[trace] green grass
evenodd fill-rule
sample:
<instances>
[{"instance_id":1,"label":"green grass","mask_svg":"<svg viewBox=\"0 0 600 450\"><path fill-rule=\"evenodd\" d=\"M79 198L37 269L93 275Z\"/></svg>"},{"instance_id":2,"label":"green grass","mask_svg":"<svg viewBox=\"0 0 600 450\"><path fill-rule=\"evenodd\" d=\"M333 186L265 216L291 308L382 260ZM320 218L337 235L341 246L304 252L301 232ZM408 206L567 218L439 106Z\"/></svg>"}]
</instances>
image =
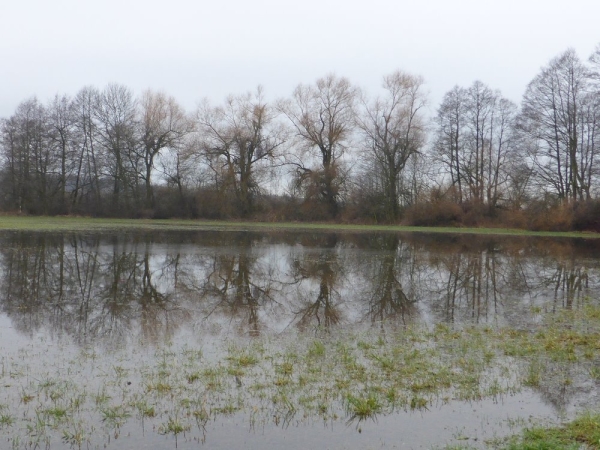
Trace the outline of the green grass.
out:
<instances>
[{"instance_id":1,"label":"green grass","mask_svg":"<svg viewBox=\"0 0 600 450\"><path fill-rule=\"evenodd\" d=\"M192 230L254 230L259 231L294 230L350 232L403 232L426 233L447 233L497 235L553 237L573 237L600 238L600 233L582 232L538 232L514 229L496 228L423 227L390 225L368 225L329 223L254 222L169 219L160 220L146 219L120 219L77 217L17 216L5 215L0 217L0 230L45 231L95 231L123 229Z\"/></svg>"},{"instance_id":2,"label":"green grass","mask_svg":"<svg viewBox=\"0 0 600 450\"><path fill-rule=\"evenodd\" d=\"M309 422L317 418L323 421L376 419L380 416L404 411L424 414L443 404L462 401L495 400L530 389L560 389L572 383L597 379L600 356L600 306L590 303L576 309L540 314L539 321L529 329L515 329L508 326L472 326L409 324L401 328L378 332L372 328L364 331L342 330L335 334L297 335L257 338L246 345L223 342L204 359L192 344L165 344L150 354L127 349L116 357L87 358L80 352L71 355L61 352L46 357L33 347L18 353L18 360L8 358L6 364L11 364L0 378L1 383L12 383L13 388L0 391L0 428L12 443L35 440L44 449L46 439L61 439L67 443L90 442L92 448L101 447L107 428L114 436L122 425L137 421L143 429L177 438L178 433L200 439L204 424L238 413L255 424ZM542 435L557 442L568 434L574 440L595 448L598 416L589 415L559 429ZM542 433L537 427L504 444L517 448ZM19 364L18 377L11 376L13 364ZM139 377L125 389L123 379ZM569 442L564 447L533 446L528 448L568 448Z\"/></svg>"},{"instance_id":3,"label":"green grass","mask_svg":"<svg viewBox=\"0 0 600 450\"><path fill-rule=\"evenodd\" d=\"M184 432L190 429L189 425L184 424L176 418L169 417L167 422L159 427L159 432L162 434L172 434L176 435Z\"/></svg>"},{"instance_id":4,"label":"green grass","mask_svg":"<svg viewBox=\"0 0 600 450\"><path fill-rule=\"evenodd\" d=\"M351 420L358 418L359 420L363 420L367 418L375 418L376 415L381 412L382 406L377 396L371 393L366 396L362 396L358 397L353 395L348 395L346 399L347 403L347 410ZM322 410L326 411L326 409L321 407Z\"/></svg>"},{"instance_id":5,"label":"green grass","mask_svg":"<svg viewBox=\"0 0 600 450\"><path fill-rule=\"evenodd\" d=\"M12 426L12 425L15 421L15 418L7 414L0 414L0 428Z\"/></svg>"},{"instance_id":6,"label":"green grass","mask_svg":"<svg viewBox=\"0 0 600 450\"><path fill-rule=\"evenodd\" d=\"M521 436L517 436L510 439L504 449L509 450L556 450L571 449L575 450L580 449L600 449L600 414L596 413L587 413L564 425L550 428L536 427L524 430Z\"/></svg>"},{"instance_id":7,"label":"green grass","mask_svg":"<svg viewBox=\"0 0 600 450\"><path fill-rule=\"evenodd\" d=\"M102 421L108 424L113 427L119 427L123 425L131 415L129 411L121 405L116 406L112 406L104 408L100 411L102 416Z\"/></svg>"},{"instance_id":8,"label":"green grass","mask_svg":"<svg viewBox=\"0 0 600 450\"><path fill-rule=\"evenodd\" d=\"M501 439L494 439L485 443L485 448L501 450L600 450L600 413L587 412L579 416L572 421L558 426L549 427L537 426L526 428L519 434ZM450 445L443 447L445 450L471 450L480 446L474 447L468 445Z\"/></svg>"}]
</instances>

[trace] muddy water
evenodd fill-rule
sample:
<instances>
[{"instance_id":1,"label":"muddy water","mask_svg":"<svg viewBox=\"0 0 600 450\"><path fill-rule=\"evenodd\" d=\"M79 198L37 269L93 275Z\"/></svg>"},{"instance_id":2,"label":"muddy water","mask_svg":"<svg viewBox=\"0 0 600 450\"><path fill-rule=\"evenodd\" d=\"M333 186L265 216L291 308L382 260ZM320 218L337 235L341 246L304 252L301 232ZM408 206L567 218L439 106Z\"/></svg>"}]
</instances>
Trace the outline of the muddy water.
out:
<instances>
[{"instance_id":1,"label":"muddy water","mask_svg":"<svg viewBox=\"0 0 600 450\"><path fill-rule=\"evenodd\" d=\"M523 329L534 326L542 313L579 308L600 298L600 242L592 240L404 234L197 232L130 232L115 234L1 233L0 238L0 336L4 387L0 413L12 418L1 426L9 445L19 448L104 448L275 448L423 448L455 442L481 447L486 440L515 430L533 418L560 418L598 405L597 381L574 377L573 385L559 393L550 386L475 402L439 401L420 411L398 410L356 423L342 415L325 420L296 413L284 419L253 421L252 412L244 409L212 417L177 434L160 429L166 417L140 419L133 407L116 426L101 415L75 423L75 410L59 399L51 401L66 409L66 419L53 417L48 403L43 408L47 422L33 434L34 420L19 418L40 415L35 403L47 394L40 379L72 378L81 381L83 402L98 403L99 389L137 381L136 371L142 361L156 359L162 348L200 348L206 361L219 362L227 346L263 340L289 342L301 336L331 336L351 330L374 335L401 329L408 324L463 326L477 324ZM113 378L117 366L126 376ZM119 387L125 399L129 383Z\"/></svg>"}]
</instances>

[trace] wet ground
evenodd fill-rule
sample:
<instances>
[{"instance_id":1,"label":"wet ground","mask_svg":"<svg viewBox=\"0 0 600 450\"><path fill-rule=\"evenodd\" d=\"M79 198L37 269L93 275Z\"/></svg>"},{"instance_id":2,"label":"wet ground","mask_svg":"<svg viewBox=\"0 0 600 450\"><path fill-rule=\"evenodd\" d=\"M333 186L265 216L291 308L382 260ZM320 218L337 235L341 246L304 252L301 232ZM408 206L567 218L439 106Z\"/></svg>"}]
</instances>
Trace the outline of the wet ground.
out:
<instances>
[{"instance_id":1,"label":"wet ground","mask_svg":"<svg viewBox=\"0 0 600 450\"><path fill-rule=\"evenodd\" d=\"M1 360L0 429L5 448L334 448L426 448L455 444L484 447L497 437L516 432L539 419L555 421L598 406L598 352L561 359L515 354L486 338L469 348L484 330L511 330L515 333L540 333L549 317L597 306L600 292L600 244L594 240L404 234L197 232L45 233L6 232L0 235L0 340ZM478 374L469 384L456 379Z\"/></svg>"}]
</instances>

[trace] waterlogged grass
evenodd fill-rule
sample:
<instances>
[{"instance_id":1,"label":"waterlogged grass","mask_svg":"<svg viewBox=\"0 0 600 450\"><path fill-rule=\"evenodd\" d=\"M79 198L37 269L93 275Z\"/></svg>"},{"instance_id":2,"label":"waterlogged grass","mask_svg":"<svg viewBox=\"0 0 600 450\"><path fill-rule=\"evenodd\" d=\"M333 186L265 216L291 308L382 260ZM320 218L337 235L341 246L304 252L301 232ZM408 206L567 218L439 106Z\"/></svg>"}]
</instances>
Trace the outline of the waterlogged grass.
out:
<instances>
[{"instance_id":1,"label":"waterlogged grass","mask_svg":"<svg viewBox=\"0 0 600 450\"><path fill-rule=\"evenodd\" d=\"M488 440L477 446L465 445L448 445L443 447L444 450L472 450L483 448L497 450L595 450L600 449L600 413L594 412L585 412L569 422L560 425L550 426L527 426L518 434L507 437ZM459 440L468 439L460 436Z\"/></svg>"},{"instance_id":2,"label":"waterlogged grass","mask_svg":"<svg viewBox=\"0 0 600 450\"><path fill-rule=\"evenodd\" d=\"M351 423L355 419L363 420L367 418L373 418L382 411L382 406L379 401L378 395L374 392L364 396L357 397L351 394L348 395L346 399L349 419L348 419ZM325 410L321 412L327 412Z\"/></svg>"},{"instance_id":3,"label":"waterlogged grass","mask_svg":"<svg viewBox=\"0 0 600 450\"><path fill-rule=\"evenodd\" d=\"M292 335L285 337L259 338L245 344L226 344L207 356L200 347L167 345L150 354L139 349L106 355L85 351L71 352L58 349L56 353L41 351L37 343L1 357L0 381L5 388L0 393L0 428L13 448L47 448L58 442L74 447L102 446L107 435L116 440L125 424L172 439L202 439L208 423L239 413L252 426L269 423L281 426L319 420L350 423L376 419L380 415L414 411L424 414L434 407L450 403L502 398L529 389L543 388L560 390L571 385L577 379L597 381L600 361L600 307L589 305L580 309L542 316L535 328L524 330L486 326L465 327L412 325L384 332L343 332L333 335L324 332L316 336ZM598 449L598 442L580 436L595 428L599 417L591 415L576 421L570 431L576 441ZM511 448L522 448L523 441L510 442ZM538 431L528 430L527 439Z\"/></svg>"},{"instance_id":4,"label":"waterlogged grass","mask_svg":"<svg viewBox=\"0 0 600 450\"><path fill-rule=\"evenodd\" d=\"M128 229L185 230L230 230L234 231L245 230L267 231L282 230L334 231L339 232L349 231L356 232L413 232L475 234L518 236L572 237L599 238L600 233L584 232L540 232L515 229L495 228L418 227L412 226L343 224L337 223L259 222L219 221L172 219L121 219L78 217L20 216L0 215L0 230L43 231L94 231Z\"/></svg>"},{"instance_id":5,"label":"waterlogged grass","mask_svg":"<svg viewBox=\"0 0 600 450\"><path fill-rule=\"evenodd\" d=\"M497 447L506 450L557 450L600 449L600 413L588 413L583 414L572 421L560 426L550 427L534 427L525 429L522 434L512 437L497 445Z\"/></svg>"}]
</instances>

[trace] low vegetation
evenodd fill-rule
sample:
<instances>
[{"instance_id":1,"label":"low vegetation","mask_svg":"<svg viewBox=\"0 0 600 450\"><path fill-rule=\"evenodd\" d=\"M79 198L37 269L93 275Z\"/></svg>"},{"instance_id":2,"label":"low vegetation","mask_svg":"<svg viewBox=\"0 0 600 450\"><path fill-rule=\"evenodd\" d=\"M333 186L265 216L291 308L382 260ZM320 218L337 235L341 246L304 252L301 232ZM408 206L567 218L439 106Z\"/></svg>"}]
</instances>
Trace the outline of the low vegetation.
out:
<instances>
[{"instance_id":1,"label":"low vegetation","mask_svg":"<svg viewBox=\"0 0 600 450\"><path fill-rule=\"evenodd\" d=\"M539 425L526 428L519 434L496 440L487 443L486 448L501 450L565 450L596 449L600 448L600 413L585 412L572 420L562 424L551 426L545 426ZM445 450L468 450L474 448L469 446L446 446Z\"/></svg>"},{"instance_id":2,"label":"low vegetation","mask_svg":"<svg viewBox=\"0 0 600 450\"><path fill-rule=\"evenodd\" d=\"M525 449L526 450L546 449L550 450L557 449L579 449L583 448L592 449L596 449L600 448L600 414L596 413L586 413L563 425L552 427L534 427L525 430L521 436L511 438L505 448L509 450Z\"/></svg>"},{"instance_id":3,"label":"low vegetation","mask_svg":"<svg viewBox=\"0 0 600 450\"><path fill-rule=\"evenodd\" d=\"M358 232L392 232L474 234L498 235L595 238L600 237L600 233L586 232L544 231L530 231L512 228L488 227L476 227L413 226L391 225L343 224L331 222L325 223L279 222L231 221L216 221L173 219L125 219L58 216L54 217L46 216L40 217L26 216L0 215L0 230L29 231L96 231L122 229L188 230L230 230L234 231L245 230L269 231L284 230L328 231L343 232L347 231Z\"/></svg>"},{"instance_id":4,"label":"low vegetation","mask_svg":"<svg viewBox=\"0 0 600 450\"><path fill-rule=\"evenodd\" d=\"M5 388L0 396L0 426L13 448L45 448L60 439L75 448L101 444L108 435L117 440L124 425L138 423L140 428L177 439L201 439L208 423L233 414L253 425L272 423L283 426L292 420L298 424L319 418L325 421L343 421L350 424L404 411L419 411L424 414L434 406L454 402L475 402L484 399L500 399L530 389L566 389L579 379L592 380L600 360L600 307L589 304L578 310L540 314L539 324L531 329L484 326L412 325L380 332L343 332L334 336L324 333L315 336L298 335L227 343L224 347L208 352L197 346L166 344L151 354L138 349L105 354L92 349L75 349L66 345L54 350L40 350L40 342L2 354L0 381ZM591 414L555 431L542 432L536 428L526 431L522 440L510 441L510 448L564 448L529 445L538 436L562 442L563 437L598 448L598 416Z\"/></svg>"}]
</instances>

